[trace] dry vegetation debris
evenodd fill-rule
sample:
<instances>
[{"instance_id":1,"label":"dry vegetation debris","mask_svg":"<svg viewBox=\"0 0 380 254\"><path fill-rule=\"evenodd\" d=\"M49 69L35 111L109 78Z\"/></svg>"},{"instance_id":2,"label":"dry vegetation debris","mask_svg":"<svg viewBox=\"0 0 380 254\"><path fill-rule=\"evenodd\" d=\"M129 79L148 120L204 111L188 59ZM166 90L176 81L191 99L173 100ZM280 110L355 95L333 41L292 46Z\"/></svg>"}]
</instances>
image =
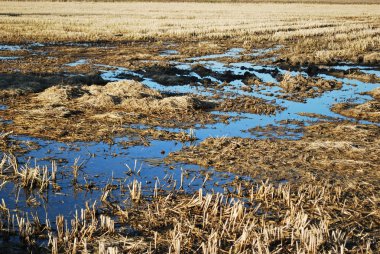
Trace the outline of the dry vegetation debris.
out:
<instances>
[{"instance_id":1,"label":"dry vegetation debris","mask_svg":"<svg viewBox=\"0 0 380 254\"><path fill-rule=\"evenodd\" d=\"M184 141L193 138L181 133L172 133L167 131L134 129L129 127L130 124L139 124L151 126L190 128L196 124L214 123L218 121L226 121L227 116L212 114L212 110L247 112L258 114L273 114L279 107L264 100L253 97L237 98L219 102L190 95L167 95L148 87L137 81L121 81L119 82L111 82L105 85L60 85L52 86L44 90L25 94L16 92L18 97L7 96L5 103L10 107L0 112L3 119L12 120L10 124L4 126L5 130L9 129L18 134L22 134L63 141L81 140L85 141L94 140L110 140L114 137L122 134L149 135L163 139L173 139ZM21 89L28 89L26 85Z\"/></svg>"},{"instance_id":2,"label":"dry vegetation debris","mask_svg":"<svg viewBox=\"0 0 380 254\"><path fill-rule=\"evenodd\" d=\"M380 122L380 98L379 94L380 89L378 88L366 93L370 95L375 99L360 104L348 103L338 103L332 106L331 110L342 115L347 117L351 117L360 120L366 120L374 122Z\"/></svg>"},{"instance_id":3,"label":"dry vegetation debris","mask_svg":"<svg viewBox=\"0 0 380 254\"><path fill-rule=\"evenodd\" d=\"M156 195L148 199L141 197L134 199L141 189L141 184L136 181L130 189L130 196L122 206L103 199L101 209L94 204L76 212L76 216L72 219L58 216L54 224L50 220L41 221L37 215L32 216L17 214L17 225L12 227L10 223L13 214L4 202L0 205L1 221L0 226L2 235L17 235L29 249L37 248L37 242L45 241L44 248L49 249L54 253L94 252L101 253L116 253L120 252L137 253L149 252L168 253L196 253L201 251L205 253L215 253L224 252L237 253L268 252L311 253L332 252L337 253L346 251L352 253L373 251L379 248L379 235L377 231L380 221L378 206L376 204L378 198L378 186L352 181L319 181L294 185L287 184L278 186L265 182L258 184L240 184L234 192L229 194L213 193L206 193L201 189L192 196L175 191L165 194ZM72 227L65 227L69 222Z\"/></svg>"},{"instance_id":4,"label":"dry vegetation debris","mask_svg":"<svg viewBox=\"0 0 380 254\"><path fill-rule=\"evenodd\" d=\"M139 132L129 128L127 124L144 124L166 126L190 126L195 123L214 122L216 117L206 112L213 104L191 96L174 96L168 97L136 81L111 82L104 86L80 86L60 85L51 87L39 93L30 94L16 100L10 100L9 108L1 112L3 117L13 121L8 127L17 133L58 140L77 140L112 139L116 134Z\"/></svg>"},{"instance_id":5,"label":"dry vegetation debris","mask_svg":"<svg viewBox=\"0 0 380 254\"><path fill-rule=\"evenodd\" d=\"M300 74L292 77L290 73L286 73L282 78L279 85L283 90L285 94L280 96L292 100L303 101L307 98L312 98L316 97L320 95L325 91L338 90L342 88L342 83L332 80L327 80L320 78L305 77Z\"/></svg>"},{"instance_id":6,"label":"dry vegetation debris","mask_svg":"<svg viewBox=\"0 0 380 254\"><path fill-rule=\"evenodd\" d=\"M208 138L198 145L185 148L180 151L169 154L167 161L177 161L196 164L221 170L227 170L249 175L255 178L262 179L270 178L278 181L285 179L292 181L298 181L316 177L321 178L335 176L340 177L355 176L355 178L378 182L379 176L376 169L380 167L380 161L377 155L380 151L380 144L379 140L380 128L374 125L357 125L349 123L322 123L304 128L305 136L299 140L255 140L247 138Z\"/></svg>"}]
</instances>

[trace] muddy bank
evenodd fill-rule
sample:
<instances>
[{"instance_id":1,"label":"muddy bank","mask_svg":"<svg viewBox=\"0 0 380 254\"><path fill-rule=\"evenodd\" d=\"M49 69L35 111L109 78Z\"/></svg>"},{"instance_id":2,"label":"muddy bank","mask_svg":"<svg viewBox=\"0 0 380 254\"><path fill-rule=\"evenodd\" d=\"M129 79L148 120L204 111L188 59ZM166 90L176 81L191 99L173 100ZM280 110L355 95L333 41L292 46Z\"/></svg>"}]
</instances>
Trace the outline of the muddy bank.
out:
<instances>
[{"instance_id":1,"label":"muddy bank","mask_svg":"<svg viewBox=\"0 0 380 254\"><path fill-rule=\"evenodd\" d=\"M197 146L187 147L180 151L169 154L167 161L177 161L197 164L207 167L213 167L218 170L226 170L249 175L257 179L270 179L276 181L301 181L313 178L321 179L335 177L339 178L354 177L358 179L365 179L371 182L378 182L379 177L377 169L380 165L380 161L377 155L380 151L380 144L379 139L380 127L372 125L358 125L347 123L323 123L304 128L304 137L299 140L257 140L241 138L208 138Z\"/></svg>"},{"instance_id":2,"label":"muddy bank","mask_svg":"<svg viewBox=\"0 0 380 254\"><path fill-rule=\"evenodd\" d=\"M347 117L351 117L360 120L366 120L374 122L380 122L380 90L378 88L366 93L375 99L360 104L350 103L339 103L332 106L331 110L337 113Z\"/></svg>"},{"instance_id":3,"label":"muddy bank","mask_svg":"<svg viewBox=\"0 0 380 254\"><path fill-rule=\"evenodd\" d=\"M346 70L345 71L339 70L332 68L328 70L322 71L330 75L340 78L345 78L359 80L364 82L373 83L379 83L380 81L380 77L376 76L375 74L371 74L365 73L358 68L353 67L352 69Z\"/></svg>"}]
</instances>

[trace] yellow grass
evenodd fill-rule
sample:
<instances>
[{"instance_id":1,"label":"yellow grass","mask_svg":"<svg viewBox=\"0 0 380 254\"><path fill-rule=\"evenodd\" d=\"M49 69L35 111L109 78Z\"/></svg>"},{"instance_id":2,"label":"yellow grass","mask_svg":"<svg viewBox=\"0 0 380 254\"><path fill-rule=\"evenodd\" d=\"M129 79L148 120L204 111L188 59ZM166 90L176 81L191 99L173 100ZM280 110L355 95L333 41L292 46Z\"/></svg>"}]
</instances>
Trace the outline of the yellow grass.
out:
<instances>
[{"instance_id":1,"label":"yellow grass","mask_svg":"<svg viewBox=\"0 0 380 254\"><path fill-rule=\"evenodd\" d=\"M124 3L86 2L0 2L0 43L23 43L32 41L45 42L84 42L163 41L192 42L211 41L224 44L237 43L241 46L252 47L262 44L283 44L289 49L285 55L288 61L293 63L330 62L337 59L349 61L361 61L367 58L380 50L380 5L350 4L311 4L253 3L233 3L135 2ZM375 62L380 60L376 58L370 61Z\"/></svg>"},{"instance_id":2,"label":"yellow grass","mask_svg":"<svg viewBox=\"0 0 380 254\"><path fill-rule=\"evenodd\" d=\"M231 38L246 41L261 39L272 39L278 41L300 37L308 37L317 35L330 36L345 39L363 39L367 38L378 39L380 31L380 8L376 5L335 5L291 4L207 3L144 3L140 2L126 3L88 3L72 2L68 3L46 2L0 2L0 41L4 42L21 41L70 41L127 40L185 38L210 39Z\"/></svg>"}]
</instances>

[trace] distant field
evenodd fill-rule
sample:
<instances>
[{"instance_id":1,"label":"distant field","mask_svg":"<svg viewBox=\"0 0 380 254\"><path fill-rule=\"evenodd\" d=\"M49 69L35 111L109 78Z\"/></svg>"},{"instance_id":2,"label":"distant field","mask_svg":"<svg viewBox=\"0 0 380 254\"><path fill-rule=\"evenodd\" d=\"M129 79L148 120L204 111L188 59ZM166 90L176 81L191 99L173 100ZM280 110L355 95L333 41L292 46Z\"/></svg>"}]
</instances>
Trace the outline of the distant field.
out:
<instances>
[{"instance_id":1,"label":"distant field","mask_svg":"<svg viewBox=\"0 0 380 254\"><path fill-rule=\"evenodd\" d=\"M105 41L109 42L128 41L189 41L193 42L212 41L227 43L231 42L243 45L270 43L289 45L294 53L307 53L312 52L314 58L326 60L336 57L351 59L362 53L378 52L380 43L380 7L371 5L286 4L274 3L193 3L167 2L163 3L131 2L127 3L59 2L2 2L0 6L0 43L23 43L32 41L45 42L94 42Z\"/></svg>"},{"instance_id":2,"label":"distant field","mask_svg":"<svg viewBox=\"0 0 380 254\"><path fill-rule=\"evenodd\" d=\"M89 0L91 1L83 0L52 0L49 2L192 2L203 3L201 2L210 3L303 3L320 4L324 3L325 4L379 4L379 0ZM30 2L46 2L46 0L27 0ZM16 1L12 0L10 1ZM24 1L19 1L22 2Z\"/></svg>"}]
</instances>

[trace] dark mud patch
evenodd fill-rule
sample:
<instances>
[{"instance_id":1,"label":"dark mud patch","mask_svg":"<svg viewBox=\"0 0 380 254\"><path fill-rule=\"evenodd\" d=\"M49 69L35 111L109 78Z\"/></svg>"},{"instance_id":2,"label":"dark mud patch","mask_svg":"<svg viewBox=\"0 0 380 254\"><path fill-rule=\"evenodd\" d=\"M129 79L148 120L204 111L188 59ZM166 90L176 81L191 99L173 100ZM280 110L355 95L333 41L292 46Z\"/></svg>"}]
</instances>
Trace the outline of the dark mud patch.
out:
<instances>
[{"instance_id":1,"label":"dark mud patch","mask_svg":"<svg viewBox=\"0 0 380 254\"><path fill-rule=\"evenodd\" d=\"M7 98L11 98L17 96L26 95L30 93L36 93L44 91L45 89L58 84L77 85L106 84L106 82L101 78L100 73L90 73L85 75L81 75L57 74L40 73L38 74L24 74L15 72L17 73L0 73L0 98L4 99Z\"/></svg>"}]
</instances>

